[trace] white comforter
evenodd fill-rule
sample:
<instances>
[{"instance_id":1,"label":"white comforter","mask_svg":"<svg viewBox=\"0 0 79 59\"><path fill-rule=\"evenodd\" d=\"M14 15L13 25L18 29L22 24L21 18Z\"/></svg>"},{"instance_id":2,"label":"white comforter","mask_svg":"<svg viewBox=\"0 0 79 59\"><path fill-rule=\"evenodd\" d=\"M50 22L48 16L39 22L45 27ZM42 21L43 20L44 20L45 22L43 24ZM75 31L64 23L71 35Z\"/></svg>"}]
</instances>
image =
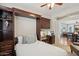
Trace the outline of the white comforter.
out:
<instances>
[{"instance_id":1,"label":"white comforter","mask_svg":"<svg viewBox=\"0 0 79 59\"><path fill-rule=\"evenodd\" d=\"M16 55L19 56L66 56L67 54L68 53L64 50L55 46L51 45L48 44L43 42L38 41L32 44L16 44L15 48L16 52Z\"/></svg>"}]
</instances>

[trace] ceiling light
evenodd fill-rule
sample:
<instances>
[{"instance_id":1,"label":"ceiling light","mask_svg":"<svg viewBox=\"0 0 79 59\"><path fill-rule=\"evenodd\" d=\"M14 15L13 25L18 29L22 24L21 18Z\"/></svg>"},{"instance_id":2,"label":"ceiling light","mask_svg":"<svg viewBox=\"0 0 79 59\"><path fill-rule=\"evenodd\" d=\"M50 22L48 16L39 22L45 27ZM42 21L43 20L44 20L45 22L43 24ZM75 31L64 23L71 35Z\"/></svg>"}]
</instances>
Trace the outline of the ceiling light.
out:
<instances>
[{"instance_id":1,"label":"ceiling light","mask_svg":"<svg viewBox=\"0 0 79 59\"><path fill-rule=\"evenodd\" d=\"M49 9L52 9L55 5L60 6L64 3L46 3L40 6L41 7L48 6Z\"/></svg>"}]
</instances>

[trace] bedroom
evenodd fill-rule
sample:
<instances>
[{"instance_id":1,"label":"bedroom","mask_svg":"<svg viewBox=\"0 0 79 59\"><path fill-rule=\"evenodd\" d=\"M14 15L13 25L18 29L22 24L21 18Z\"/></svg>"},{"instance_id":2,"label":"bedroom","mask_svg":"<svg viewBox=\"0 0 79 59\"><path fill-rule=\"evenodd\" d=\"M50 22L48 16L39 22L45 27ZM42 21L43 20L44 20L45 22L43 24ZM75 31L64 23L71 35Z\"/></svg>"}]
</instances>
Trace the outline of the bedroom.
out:
<instances>
[{"instance_id":1,"label":"bedroom","mask_svg":"<svg viewBox=\"0 0 79 59\"><path fill-rule=\"evenodd\" d=\"M0 41L3 41L0 43L0 47L2 50L0 52L2 56L5 55L10 55L14 56L12 55L21 56L27 56L29 55L33 56L31 55L37 56L35 55L42 56L68 56L77 55L75 54L79 55L77 52L73 53L71 53L71 50L70 45L66 45L69 43L70 44L71 42L69 41L68 43L67 38L62 38L61 35L62 32L60 31L62 30L61 27L64 27L60 25L63 24L69 24L78 23L78 12L79 6L78 8L79 4L77 3L64 3L60 6L54 6L51 10L47 7L46 6L41 8L40 6L44 3L12 3L14 4L10 3L0 3L1 6L0 7L1 11L0 14L4 14L5 15L0 17L5 17L5 16L7 13L10 19L9 20L5 18L3 22L1 18L0 23L3 23L5 24L3 25L0 24L0 28L3 29L1 28L2 26L4 30L2 31L0 31ZM5 27L9 26L8 29L8 30L12 30L10 31L5 32L7 28ZM74 8L72 6L73 4ZM10 33L10 34L7 33L11 32ZM16 44L16 45L14 44L15 42ZM14 41L9 41L12 40ZM24 47L27 46L29 47ZM6 11L7 10L9 11ZM14 20L11 20L12 19ZM70 19L72 20L69 20ZM75 19L77 20L74 20ZM61 53L58 53L59 52Z\"/></svg>"}]
</instances>

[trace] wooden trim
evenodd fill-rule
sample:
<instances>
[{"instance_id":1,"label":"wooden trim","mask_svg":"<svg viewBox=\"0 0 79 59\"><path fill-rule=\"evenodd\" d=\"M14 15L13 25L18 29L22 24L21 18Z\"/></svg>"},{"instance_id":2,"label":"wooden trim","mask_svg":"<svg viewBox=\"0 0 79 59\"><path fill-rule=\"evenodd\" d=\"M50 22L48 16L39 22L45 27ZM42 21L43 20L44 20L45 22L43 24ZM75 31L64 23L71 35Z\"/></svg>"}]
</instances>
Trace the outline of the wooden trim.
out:
<instances>
[{"instance_id":1,"label":"wooden trim","mask_svg":"<svg viewBox=\"0 0 79 59\"><path fill-rule=\"evenodd\" d=\"M49 18L41 17L42 18L47 20L51 20Z\"/></svg>"},{"instance_id":2,"label":"wooden trim","mask_svg":"<svg viewBox=\"0 0 79 59\"><path fill-rule=\"evenodd\" d=\"M75 11L77 12L70 13L59 17L57 17L57 21L58 20L71 16L75 15L79 15L79 11Z\"/></svg>"},{"instance_id":3,"label":"wooden trim","mask_svg":"<svg viewBox=\"0 0 79 59\"><path fill-rule=\"evenodd\" d=\"M0 5L0 9L4 10L5 11L13 12L12 9L12 8L7 7Z\"/></svg>"},{"instance_id":4,"label":"wooden trim","mask_svg":"<svg viewBox=\"0 0 79 59\"><path fill-rule=\"evenodd\" d=\"M20 16L25 17L35 18L40 17L40 15L30 12L25 11L17 8L11 8L13 9L16 16Z\"/></svg>"},{"instance_id":5,"label":"wooden trim","mask_svg":"<svg viewBox=\"0 0 79 59\"><path fill-rule=\"evenodd\" d=\"M41 17L37 18L36 19L36 29L37 39L40 40L40 28L41 30L40 23Z\"/></svg>"}]
</instances>

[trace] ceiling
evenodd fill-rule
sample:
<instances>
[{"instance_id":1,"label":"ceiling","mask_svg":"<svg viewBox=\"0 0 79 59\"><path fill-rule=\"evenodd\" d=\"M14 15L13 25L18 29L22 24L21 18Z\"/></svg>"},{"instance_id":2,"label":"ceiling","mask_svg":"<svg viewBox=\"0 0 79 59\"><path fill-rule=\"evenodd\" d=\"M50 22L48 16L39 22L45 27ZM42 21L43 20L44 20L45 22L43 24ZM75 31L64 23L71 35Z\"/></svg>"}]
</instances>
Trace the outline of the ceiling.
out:
<instances>
[{"instance_id":1,"label":"ceiling","mask_svg":"<svg viewBox=\"0 0 79 59\"><path fill-rule=\"evenodd\" d=\"M67 14L70 13L77 11L79 11L79 3L63 3L63 5L61 6L55 7L57 6L53 7L50 11L47 7L43 7L41 8L40 6L45 3L0 3L0 5L2 5L10 7L15 7L28 11L39 14L47 18L53 19L51 18L55 17L59 17Z\"/></svg>"}]
</instances>

